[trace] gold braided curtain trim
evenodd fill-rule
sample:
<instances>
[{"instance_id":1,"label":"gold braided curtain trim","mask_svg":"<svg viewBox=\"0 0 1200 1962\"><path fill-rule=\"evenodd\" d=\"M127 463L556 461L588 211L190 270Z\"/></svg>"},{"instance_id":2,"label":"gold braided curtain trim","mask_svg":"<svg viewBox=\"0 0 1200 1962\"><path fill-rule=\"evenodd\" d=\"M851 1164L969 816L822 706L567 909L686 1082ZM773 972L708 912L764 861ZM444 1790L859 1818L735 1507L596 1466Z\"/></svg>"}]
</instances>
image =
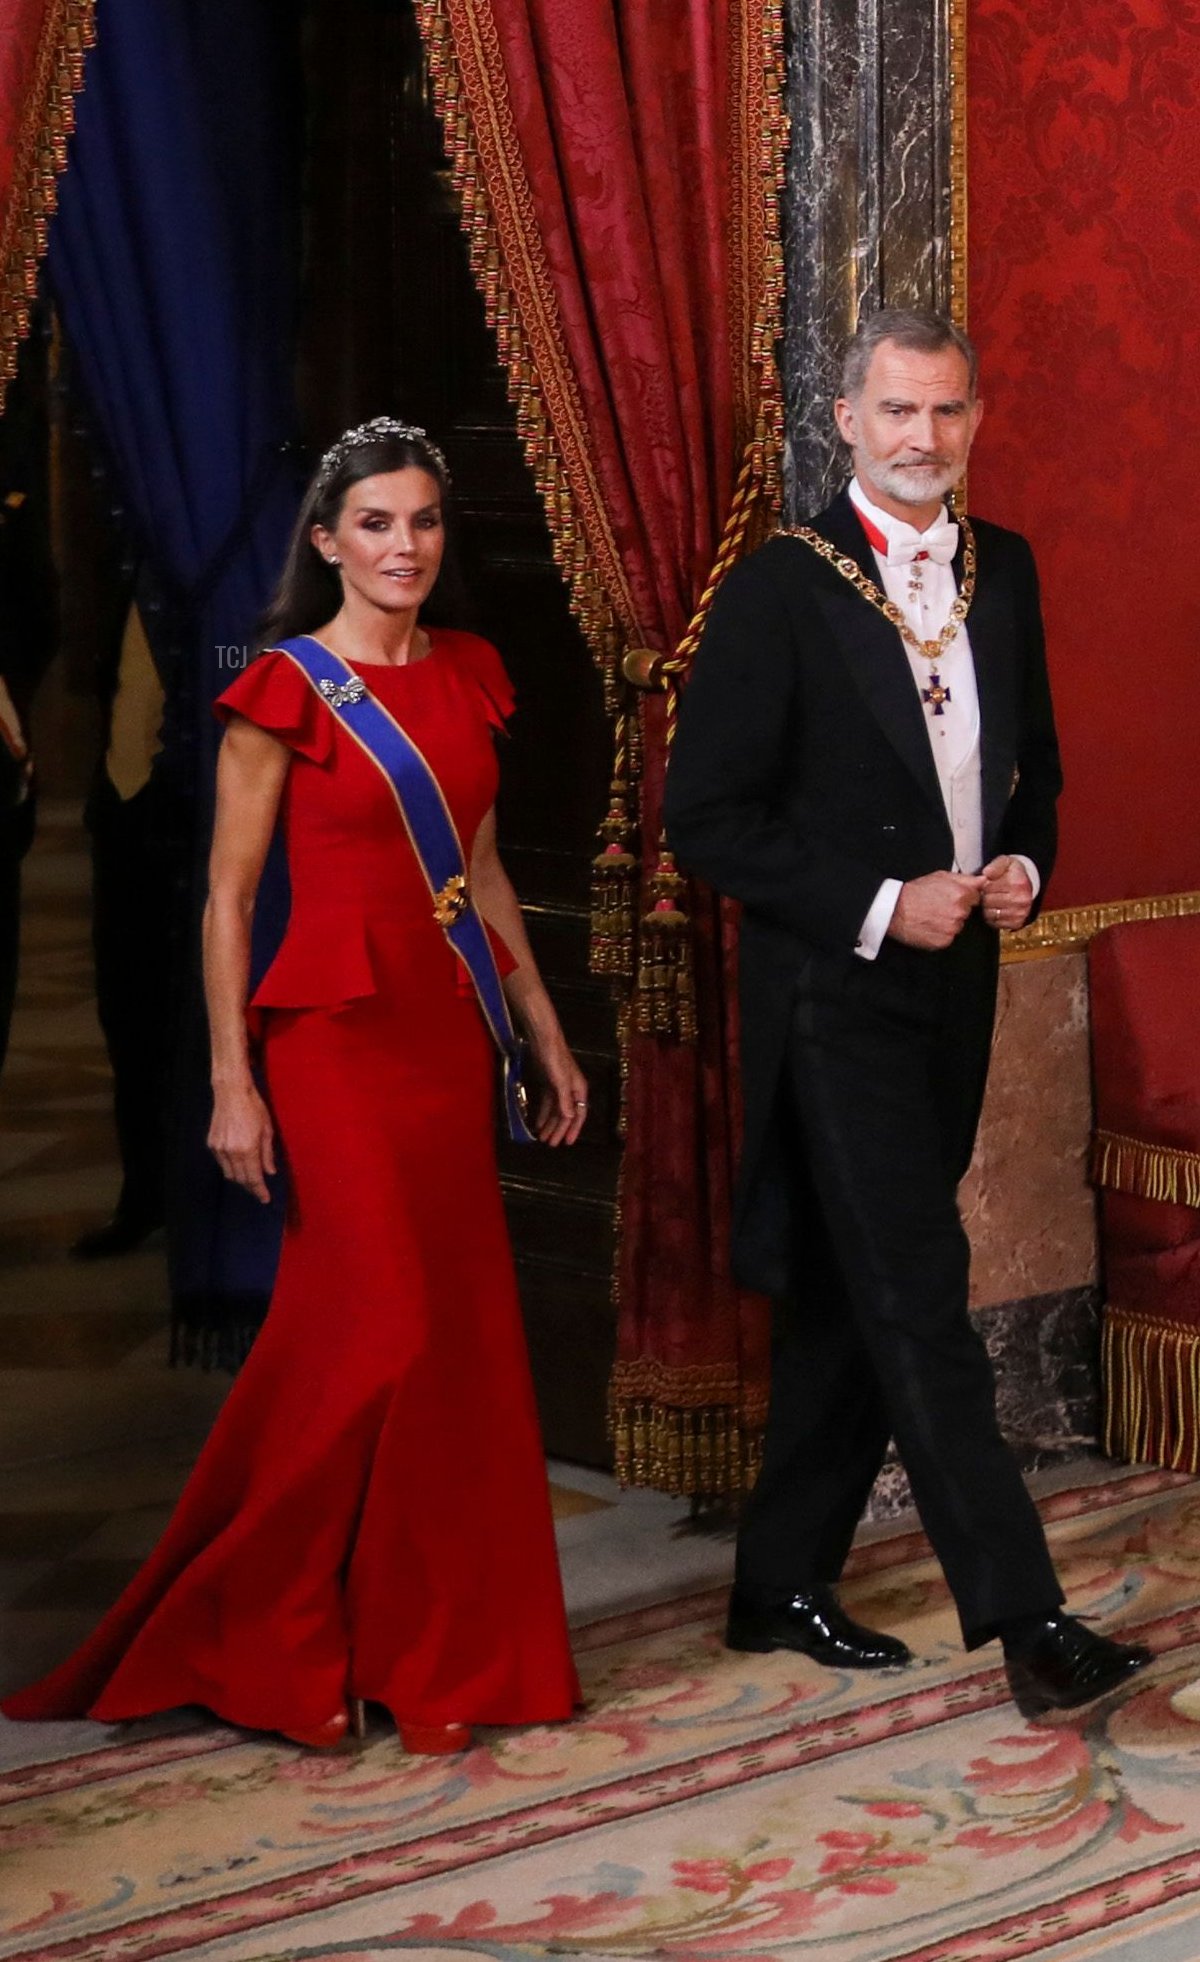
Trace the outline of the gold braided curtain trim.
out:
<instances>
[{"instance_id":1,"label":"gold braided curtain trim","mask_svg":"<svg viewBox=\"0 0 1200 1962\"><path fill-rule=\"evenodd\" d=\"M33 78L13 147L14 169L0 235L0 397L16 370L18 344L28 330L39 265L46 249L48 221L56 205L58 176L66 165L68 139L74 126L74 97L83 85L84 56L95 39L94 0L52 0L46 10Z\"/></svg>"},{"instance_id":2,"label":"gold braided curtain trim","mask_svg":"<svg viewBox=\"0 0 1200 1962\"><path fill-rule=\"evenodd\" d=\"M1002 958L1009 960L1028 959L1084 947L1096 933L1107 927L1128 922L1188 916L1200 913L1200 892L1191 891L1158 896L1097 903L1086 906L1045 911L1030 927L1002 936Z\"/></svg>"},{"instance_id":3,"label":"gold braided curtain trim","mask_svg":"<svg viewBox=\"0 0 1200 1962\"><path fill-rule=\"evenodd\" d=\"M783 0L746 0L735 9L731 72L732 101L730 274L729 317L737 396L735 439L744 444L752 475L773 507L778 506L783 439L783 399L775 347L781 332L785 284L780 202L785 179L788 121L785 105L786 62ZM725 536L735 519L741 488L740 478Z\"/></svg>"},{"instance_id":4,"label":"gold braided curtain trim","mask_svg":"<svg viewBox=\"0 0 1200 1962\"><path fill-rule=\"evenodd\" d=\"M433 100L440 119L473 270L506 373L520 437L546 511L555 559L565 578L572 608L605 674L610 712L616 709L616 669L622 642L640 637L634 605L591 460L588 435L515 130L504 67L488 0L415 0Z\"/></svg>"},{"instance_id":5,"label":"gold braided curtain trim","mask_svg":"<svg viewBox=\"0 0 1200 1962\"><path fill-rule=\"evenodd\" d=\"M1098 1129L1093 1142L1091 1175L1093 1183L1102 1188L1163 1203L1200 1209L1200 1151L1163 1146L1136 1137Z\"/></svg>"},{"instance_id":6,"label":"gold braided curtain trim","mask_svg":"<svg viewBox=\"0 0 1200 1962\"><path fill-rule=\"evenodd\" d=\"M965 329L967 322L968 221L967 78L967 0L950 0L948 28L949 78L948 86L950 125L949 158L950 201L948 310L952 319Z\"/></svg>"},{"instance_id":7,"label":"gold braided curtain trim","mask_svg":"<svg viewBox=\"0 0 1200 1962\"><path fill-rule=\"evenodd\" d=\"M1200 1331L1163 1320L1140 1316L1110 1307L1106 1310L1102 1338L1104 1449L1109 1455L1137 1463L1149 1463L1195 1476L1200 1472Z\"/></svg>"}]
</instances>

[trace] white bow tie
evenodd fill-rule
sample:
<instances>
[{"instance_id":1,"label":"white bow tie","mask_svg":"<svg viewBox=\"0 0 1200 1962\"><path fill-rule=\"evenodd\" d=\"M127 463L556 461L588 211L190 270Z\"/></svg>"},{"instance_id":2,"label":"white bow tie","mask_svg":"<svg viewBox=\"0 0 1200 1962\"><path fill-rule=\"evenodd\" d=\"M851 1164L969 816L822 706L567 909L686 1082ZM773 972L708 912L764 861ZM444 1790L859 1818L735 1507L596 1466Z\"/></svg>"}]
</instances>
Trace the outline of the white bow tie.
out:
<instances>
[{"instance_id":1,"label":"white bow tie","mask_svg":"<svg viewBox=\"0 0 1200 1962\"><path fill-rule=\"evenodd\" d=\"M959 528L956 523L948 522L933 526L924 533L919 533L910 525L899 521L892 530L889 539L887 562L889 566L906 566L923 556L940 565L950 564L954 558L959 544Z\"/></svg>"}]
</instances>

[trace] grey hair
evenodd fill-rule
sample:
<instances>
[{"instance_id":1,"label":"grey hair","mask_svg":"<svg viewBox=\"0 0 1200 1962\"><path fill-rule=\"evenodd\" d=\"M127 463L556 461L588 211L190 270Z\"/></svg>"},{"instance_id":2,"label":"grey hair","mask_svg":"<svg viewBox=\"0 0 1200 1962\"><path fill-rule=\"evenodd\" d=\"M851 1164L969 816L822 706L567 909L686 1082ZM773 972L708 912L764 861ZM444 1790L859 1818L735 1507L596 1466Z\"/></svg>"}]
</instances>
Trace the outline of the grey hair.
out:
<instances>
[{"instance_id":1,"label":"grey hair","mask_svg":"<svg viewBox=\"0 0 1200 1962\"><path fill-rule=\"evenodd\" d=\"M957 350L967 363L969 397L975 397L978 377L978 356L975 346L966 333L947 317L932 310L912 308L889 307L881 309L861 321L844 354L838 396L851 400L861 394L874 353L885 342L910 351L933 354L951 347Z\"/></svg>"}]
</instances>

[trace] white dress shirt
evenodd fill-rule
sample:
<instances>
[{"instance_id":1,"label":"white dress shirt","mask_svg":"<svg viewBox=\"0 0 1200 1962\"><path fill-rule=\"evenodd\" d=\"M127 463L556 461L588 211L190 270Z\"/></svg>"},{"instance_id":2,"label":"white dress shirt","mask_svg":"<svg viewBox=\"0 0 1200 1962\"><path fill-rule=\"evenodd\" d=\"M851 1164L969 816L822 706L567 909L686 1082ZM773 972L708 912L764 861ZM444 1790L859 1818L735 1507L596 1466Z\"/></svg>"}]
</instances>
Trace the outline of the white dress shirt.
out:
<instances>
[{"instance_id":1,"label":"white dress shirt","mask_svg":"<svg viewBox=\"0 0 1200 1962\"><path fill-rule=\"evenodd\" d=\"M964 622L937 662L931 662L896 635L906 655L919 697L954 845L953 870L977 873L982 867L982 786L978 688L967 626ZM952 565L928 558L896 564L872 543L879 583L887 598L899 607L916 637L924 642L937 640L958 593ZM863 923L855 950L864 959L875 959L887 933L903 883L891 877L883 881ZM914 528L872 504L855 477L848 492L855 507L893 547L902 542L910 546L920 539ZM929 688L934 669L949 694L938 715L919 692ZM1016 854L1025 867L1036 895L1041 881L1035 865L1025 857ZM929 530L950 522L944 505Z\"/></svg>"}]
</instances>

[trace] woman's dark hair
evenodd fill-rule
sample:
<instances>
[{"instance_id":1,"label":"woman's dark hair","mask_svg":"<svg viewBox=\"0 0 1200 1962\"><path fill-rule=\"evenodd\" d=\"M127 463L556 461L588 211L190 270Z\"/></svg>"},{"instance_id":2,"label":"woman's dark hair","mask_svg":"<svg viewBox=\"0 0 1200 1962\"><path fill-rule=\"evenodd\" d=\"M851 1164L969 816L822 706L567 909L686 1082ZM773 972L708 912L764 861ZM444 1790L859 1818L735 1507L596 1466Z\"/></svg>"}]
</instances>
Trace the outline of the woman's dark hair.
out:
<instances>
[{"instance_id":1,"label":"woman's dark hair","mask_svg":"<svg viewBox=\"0 0 1200 1962\"><path fill-rule=\"evenodd\" d=\"M438 579L424 607L424 616L434 624L464 624L465 602L455 549L449 478L441 452L419 433L382 433L351 444L329 465L323 457L306 489L288 548L277 589L261 620L254 641L254 655L277 645L284 638L310 633L335 615L341 603L341 581L314 545L310 536L314 524L331 531L336 527L347 492L362 479L415 466L436 480L440 493L446 547Z\"/></svg>"}]
</instances>

